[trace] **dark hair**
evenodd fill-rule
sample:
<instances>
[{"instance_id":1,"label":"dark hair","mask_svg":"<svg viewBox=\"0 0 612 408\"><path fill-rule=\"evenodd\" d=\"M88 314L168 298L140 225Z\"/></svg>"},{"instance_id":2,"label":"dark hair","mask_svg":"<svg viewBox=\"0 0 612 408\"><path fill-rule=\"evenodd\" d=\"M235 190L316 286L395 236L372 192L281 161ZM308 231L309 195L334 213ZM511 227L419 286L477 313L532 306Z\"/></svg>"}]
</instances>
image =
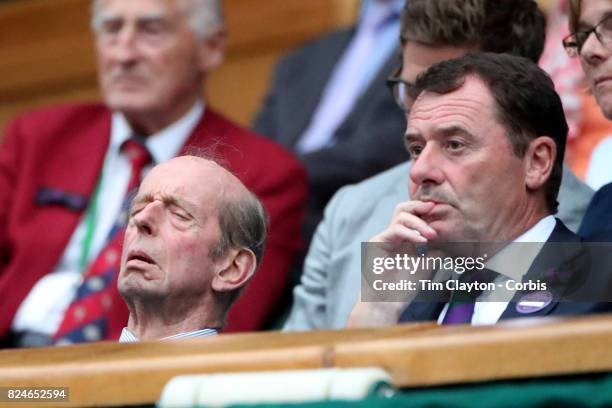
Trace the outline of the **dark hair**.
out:
<instances>
[{"instance_id":1,"label":"dark hair","mask_svg":"<svg viewBox=\"0 0 612 408\"><path fill-rule=\"evenodd\" d=\"M505 128L514 152L518 157L523 157L528 147L529 142L539 136L550 136L556 144L557 153L551 174L546 185L546 197L547 205L552 214L556 213L558 205L557 198L562 176L563 160L568 129L561 101L549 76L533 62L526 58L507 54L485 53L478 53L451 60L441 62L432 66L418 77L412 95L415 99L421 92L428 91L440 94L452 92L461 87L467 76L475 76L484 82L490 91L496 103L496 110L499 122Z\"/></svg>"},{"instance_id":2,"label":"dark hair","mask_svg":"<svg viewBox=\"0 0 612 408\"><path fill-rule=\"evenodd\" d=\"M402 44L413 41L430 46L454 46L470 48L484 52L509 53L526 57L537 63L543 51L545 39L546 18L534 0L506 0L502 1L484 0L408 0L402 13L400 38Z\"/></svg>"},{"instance_id":3,"label":"dark hair","mask_svg":"<svg viewBox=\"0 0 612 408\"><path fill-rule=\"evenodd\" d=\"M582 2L581 0L569 0L569 23L571 32L576 32L578 29L581 10Z\"/></svg>"}]
</instances>

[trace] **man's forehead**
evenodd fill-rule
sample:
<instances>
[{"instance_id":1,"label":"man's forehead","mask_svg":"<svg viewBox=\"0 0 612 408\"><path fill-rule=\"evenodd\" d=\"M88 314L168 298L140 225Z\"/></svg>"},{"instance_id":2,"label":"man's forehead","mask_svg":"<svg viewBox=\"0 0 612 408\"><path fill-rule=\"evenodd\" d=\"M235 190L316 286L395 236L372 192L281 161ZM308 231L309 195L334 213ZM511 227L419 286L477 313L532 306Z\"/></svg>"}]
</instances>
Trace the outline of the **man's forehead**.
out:
<instances>
[{"instance_id":1,"label":"man's forehead","mask_svg":"<svg viewBox=\"0 0 612 408\"><path fill-rule=\"evenodd\" d=\"M168 0L101 0L99 12L103 18L129 17L141 19L155 19L167 17L174 15L178 12L178 8L176 1Z\"/></svg>"},{"instance_id":2,"label":"man's forehead","mask_svg":"<svg viewBox=\"0 0 612 408\"><path fill-rule=\"evenodd\" d=\"M489 89L479 78L467 77L462 85L453 91L441 94L430 91L421 92L415 102L411 110L408 121L408 133L416 128L423 126L445 125L443 121L459 121L468 124L476 124L485 119L494 118L492 107L495 103Z\"/></svg>"},{"instance_id":3,"label":"man's forehead","mask_svg":"<svg viewBox=\"0 0 612 408\"><path fill-rule=\"evenodd\" d=\"M196 201L205 200L209 201L221 195L225 187L226 179L226 171L215 163L201 158L188 156L184 156L172 159L157 166L152 169L142 182L141 191L146 194L158 194L156 193L186 197L190 197Z\"/></svg>"},{"instance_id":4,"label":"man's forehead","mask_svg":"<svg viewBox=\"0 0 612 408\"><path fill-rule=\"evenodd\" d=\"M579 29L589 29L598 23L603 18L612 13L612 3L608 0L596 0L584 1L581 2L581 7L579 19Z\"/></svg>"}]
</instances>

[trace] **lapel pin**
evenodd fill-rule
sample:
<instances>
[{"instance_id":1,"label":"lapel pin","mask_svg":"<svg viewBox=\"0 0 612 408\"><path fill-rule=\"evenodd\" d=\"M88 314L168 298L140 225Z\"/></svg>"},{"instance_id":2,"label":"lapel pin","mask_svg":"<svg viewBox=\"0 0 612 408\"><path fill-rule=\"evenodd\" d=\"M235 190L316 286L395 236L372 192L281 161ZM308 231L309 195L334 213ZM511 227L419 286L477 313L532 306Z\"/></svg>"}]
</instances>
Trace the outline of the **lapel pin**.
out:
<instances>
[{"instance_id":1,"label":"lapel pin","mask_svg":"<svg viewBox=\"0 0 612 408\"><path fill-rule=\"evenodd\" d=\"M537 312L543 309L551 303L553 299L552 293L548 291L539 291L530 293L524 296L517 302L516 307L516 312L524 314L528 314Z\"/></svg>"}]
</instances>

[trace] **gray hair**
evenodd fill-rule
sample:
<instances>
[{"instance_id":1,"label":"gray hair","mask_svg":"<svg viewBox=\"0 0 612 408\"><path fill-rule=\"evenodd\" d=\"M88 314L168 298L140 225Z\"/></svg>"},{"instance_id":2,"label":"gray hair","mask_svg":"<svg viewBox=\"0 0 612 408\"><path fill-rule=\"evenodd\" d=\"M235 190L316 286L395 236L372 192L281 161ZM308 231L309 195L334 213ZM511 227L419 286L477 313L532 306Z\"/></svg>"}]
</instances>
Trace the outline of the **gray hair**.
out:
<instances>
[{"instance_id":1,"label":"gray hair","mask_svg":"<svg viewBox=\"0 0 612 408\"><path fill-rule=\"evenodd\" d=\"M247 190L239 193L239 198L234 193L229 196L224 191L218 203L218 220L220 231L219 243L210 251L211 260L217 260L225 256L230 249L237 248L247 248L253 252L256 258L255 273L260 266L264 250L268 227L268 219L266 211L260 200L251 192ZM244 286L227 293L227 301L228 309L238 298L246 286Z\"/></svg>"},{"instance_id":2,"label":"gray hair","mask_svg":"<svg viewBox=\"0 0 612 408\"><path fill-rule=\"evenodd\" d=\"M220 231L220 238L218 243L211 251L211 258L218 259L224 256L229 249L242 247L250 249L256 257L258 267L262 260L267 232L268 222L267 215L264 207L258 198L251 192L247 190L240 193L238 198L234 193L229 198L225 193L223 198L219 200L218 216Z\"/></svg>"},{"instance_id":3,"label":"gray hair","mask_svg":"<svg viewBox=\"0 0 612 408\"><path fill-rule=\"evenodd\" d=\"M224 26L224 17L221 2L221 0L174 0L180 4L190 26L194 33L201 39L205 39L216 31ZM101 25L100 12L102 8L101 4L102 0L92 0L92 9L91 26L94 32L99 30Z\"/></svg>"}]
</instances>

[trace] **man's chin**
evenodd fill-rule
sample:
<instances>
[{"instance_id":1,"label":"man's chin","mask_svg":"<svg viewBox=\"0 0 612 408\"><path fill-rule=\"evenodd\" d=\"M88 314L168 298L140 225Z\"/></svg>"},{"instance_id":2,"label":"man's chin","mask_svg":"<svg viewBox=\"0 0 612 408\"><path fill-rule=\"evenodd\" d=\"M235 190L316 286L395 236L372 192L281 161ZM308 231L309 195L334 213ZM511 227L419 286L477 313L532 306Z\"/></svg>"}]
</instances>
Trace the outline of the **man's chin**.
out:
<instances>
[{"instance_id":1,"label":"man's chin","mask_svg":"<svg viewBox=\"0 0 612 408\"><path fill-rule=\"evenodd\" d=\"M138 92L127 92L115 92L105 97L105 103L110 110L120 112L126 115L142 115L155 110L149 95L144 95Z\"/></svg>"},{"instance_id":2,"label":"man's chin","mask_svg":"<svg viewBox=\"0 0 612 408\"><path fill-rule=\"evenodd\" d=\"M118 287L121 296L125 299L127 303L140 302L147 302L156 301L164 298L164 294L161 292L159 287L150 287L150 285L139 285L131 283L125 283L123 284L119 284Z\"/></svg>"}]
</instances>

